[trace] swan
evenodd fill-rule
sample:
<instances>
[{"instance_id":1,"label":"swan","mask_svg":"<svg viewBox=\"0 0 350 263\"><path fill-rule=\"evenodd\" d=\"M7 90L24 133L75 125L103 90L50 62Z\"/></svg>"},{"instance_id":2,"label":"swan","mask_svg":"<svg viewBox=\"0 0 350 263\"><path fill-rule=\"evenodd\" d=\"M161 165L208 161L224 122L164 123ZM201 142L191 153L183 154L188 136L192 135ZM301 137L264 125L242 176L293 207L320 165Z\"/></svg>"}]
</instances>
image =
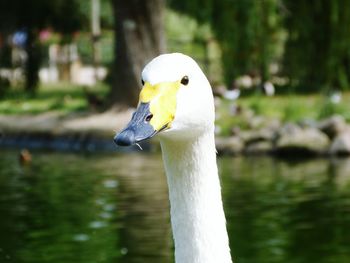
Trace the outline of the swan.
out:
<instances>
[{"instance_id":1,"label":"swan","mask_svg":"<svg viewBox=\"0 0 350 263\"><path fill-rule=\"evenodd\" d=\"M170 216L175 248L175 263L232 263L221 195L221 191L216 160L216 153L214 137L214 121L215 117L214 102L211 87L206 77L196 62L188 56L180 53L172 53L158 56L148 63L142 71L142 88L140 94L138 106L127 127L114 137L115 143L120 146L129 146L150 138L157 134L160 141L164 166L168 185L170 204Z\"/></svg>"}]
</instances>

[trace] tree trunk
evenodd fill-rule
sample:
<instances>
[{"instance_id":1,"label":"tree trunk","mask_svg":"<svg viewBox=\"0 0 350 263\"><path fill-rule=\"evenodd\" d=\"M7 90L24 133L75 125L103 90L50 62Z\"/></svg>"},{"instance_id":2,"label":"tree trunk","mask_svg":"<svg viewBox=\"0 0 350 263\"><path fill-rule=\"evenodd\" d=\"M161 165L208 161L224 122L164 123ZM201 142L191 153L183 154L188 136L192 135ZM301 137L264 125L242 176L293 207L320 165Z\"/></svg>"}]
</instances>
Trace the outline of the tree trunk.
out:
<instances>
[{"instance_id":1,"label":"tree trunk","mask_svg":"<svg viewBox=\"0 0 350 263\"><path fill-rule=\"evenodd\" d=\"M113 83L109 98L109 104L113 105L117 104L125 106L137 106L139 90L141 83L141 72L144 65L154 57L165 51L165 40L163 26L163 16L165 3L164 0L112 0L115 18L115 61L114 72L112 72L113 79Z\"/></svg>"},{"instance_id":2,"label":"tree trunk","mask_svg":"<svg viewBox=\"0 0 350 263\"><path fill-rule=\"evenodd\" d=\"M25 78L26 80L25 85L25 89L27 92L34 93L36 89L37 85L39 81L39 71L41 59L40 56L40 48L38 42L36 41L36 37L32 29L28 29L28 37L25 45L25 49L27 54L27 59L25 63Z\"/></svg>"}]
</instances>

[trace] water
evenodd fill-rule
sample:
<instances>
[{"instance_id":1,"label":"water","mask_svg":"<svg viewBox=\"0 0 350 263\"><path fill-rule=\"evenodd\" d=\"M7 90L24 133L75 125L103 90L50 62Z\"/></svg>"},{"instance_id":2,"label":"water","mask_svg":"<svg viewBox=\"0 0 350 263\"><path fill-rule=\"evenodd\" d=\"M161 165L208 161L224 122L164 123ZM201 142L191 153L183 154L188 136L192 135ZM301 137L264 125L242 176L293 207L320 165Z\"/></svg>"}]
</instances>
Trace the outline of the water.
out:
<instances>
[{"instance_id":1,"label":"water","mask_svg":"<svg viewBox=\"0 0 350 263\"><path fill-rule=\"evenodd\" d=\"M169 219L167 189L160 156L141 154L114 154L92 155L60 153L34 152L31 165L21 166L18 161L18 151L0 151L0 262L33 263L89 263L106 262L110 263L173 262L173 246ZM223 194L232 251L236 263L268 263L272 262L289 263L315 262L322 263L350 263L350 160L342 159L334 160L320 159L303 162L287 162L266 157L245 158L237 157L227 157L219 160Z\"/></svg>"}]
</instances>

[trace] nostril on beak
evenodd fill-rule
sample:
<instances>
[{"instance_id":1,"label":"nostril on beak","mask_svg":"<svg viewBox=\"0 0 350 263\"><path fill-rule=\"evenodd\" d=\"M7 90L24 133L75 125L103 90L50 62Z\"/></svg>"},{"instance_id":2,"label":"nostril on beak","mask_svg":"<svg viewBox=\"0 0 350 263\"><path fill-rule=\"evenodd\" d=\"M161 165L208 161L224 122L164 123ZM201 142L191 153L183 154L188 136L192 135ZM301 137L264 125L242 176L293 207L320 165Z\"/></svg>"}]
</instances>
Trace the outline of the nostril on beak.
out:
<instances>
[{"instance_id":1,"label":"nostril on beak","mask_svg":"<svg viewBox=\"0 0 350 263\"><path fill-rule=\"evenodd\" d=\"M130 146L134 144L135 144L135 133L131 130L125 130L115 136L114 141L116 145L123 146Z\"/></svg>"},{"instance_id":2,"label":"nostril on beak","mask_svg":"<svg viewBox=\"0 0 350 263\"><path fill-rule=\"evenodd\" d=\"M150 122L153 117L153 114L149 114L145 119L146 122Z\"/></svg>"}]
</instances>

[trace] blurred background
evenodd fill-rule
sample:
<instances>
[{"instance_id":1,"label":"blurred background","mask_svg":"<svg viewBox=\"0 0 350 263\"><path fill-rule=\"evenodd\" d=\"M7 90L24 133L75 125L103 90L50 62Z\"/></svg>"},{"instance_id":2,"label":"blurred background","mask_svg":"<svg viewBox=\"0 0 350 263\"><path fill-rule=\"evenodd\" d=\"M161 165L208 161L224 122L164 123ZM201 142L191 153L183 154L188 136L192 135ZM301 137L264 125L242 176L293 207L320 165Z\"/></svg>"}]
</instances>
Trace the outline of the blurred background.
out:
<instances>
[{"instance_id":1,"label":"blurred background","mask_svg":"<svg viewBox=\"0 0 350 263\"><path fill-rule=\"evenodd\" d=\"M169 221L167 188L157 141L142 145L143 149L116 149L112 141L115 131L119 131L128 121L137 103L143 66L154 57L164 52L181 52L191 56L199 63L212 85L216 107L216 139L224 202L233 257L239 263L350 262L350 125L350 1L346 0L135 0L12 0L0 2L0 262L173 262L173 246Z\"/></svg>"}]
</instances>

